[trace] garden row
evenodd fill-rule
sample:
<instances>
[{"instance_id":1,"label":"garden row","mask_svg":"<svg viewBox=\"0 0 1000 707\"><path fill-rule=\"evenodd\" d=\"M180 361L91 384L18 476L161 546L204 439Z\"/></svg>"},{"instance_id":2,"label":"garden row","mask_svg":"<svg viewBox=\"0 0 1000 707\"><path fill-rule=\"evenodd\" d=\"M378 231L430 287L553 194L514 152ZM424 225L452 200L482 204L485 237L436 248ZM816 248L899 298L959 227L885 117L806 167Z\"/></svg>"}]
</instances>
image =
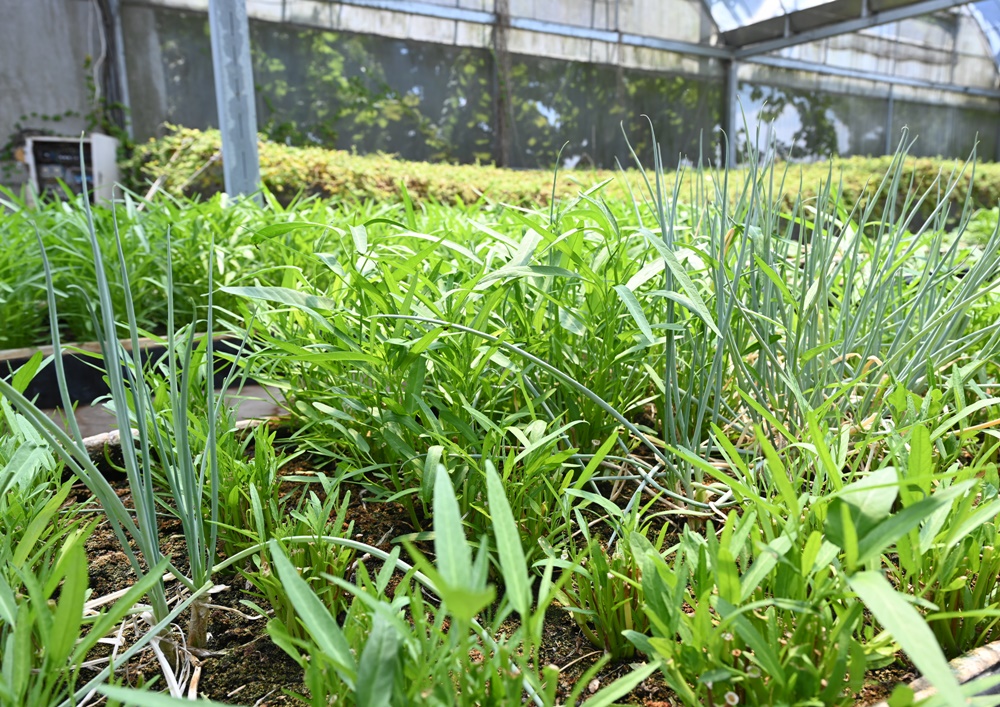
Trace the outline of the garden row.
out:
<instances>
[{"instance_id":1,"label":"garden row","mask_svg":"<svg viewBox=\"0 0 1000 707\"><path fill-rule=\"evenodd\" d=\"M875 197L854 205L822 189L805 202L770 192L771 172L729 175L717 192L697 175L685 201L663 187L624 202L608 186L539 209L445 205L434 202L242 204L128 201L113 214L77 204L32 211L12 202L15 223L50 246L44 310L56 335L80 293L56 285L55 276L89 258L94 285L92 330L102 342L119 428L136 430L111 476L72 427L64 433L20 394L42 357L0 385L0 514L6 530L0 549L0 702L44 705L83 700L95 689L135 704L160 705L151 689L242 704L280 698L250 686L264 655L293 667L294 681L277 684L312 704L564 704L675 699L687 705L852 704L870 688L872 672L906 659L937 686L936 704L955 705L980 685L958 686L945 661L998 638L1000 558L996 553L1000 448L1000 232L978 245L950 228L948 180L907 196L902 154L877 179ZM265 426L240 432L211 385L212 337L193 337L195 330L229 334L250 344L241 372L281 390L289 415L280 435ZM169 354L146 371L114 342L137 336L156 321ZM142 271L143 249L161 248L165 271ZM559 649L558 633L577 636L576 653ZM108 581L109 556L131 569ZM122 693L110 681L145 688ZM73 249L56 244L76 231Z\"/></svg>"},{"instance_id":2,"label":"garden row","mask_svg":"<svg viewBox=\"0 0 1000 707\"><path fill-rule=\"evenodd\" d=\"M316 245L304 237L288 236L278 248L269 243L250 243L248 236L278 218L295 218L320 224L343 218L355 225L418 206L431 222L451 229L479 216L504 219L504 204L549 207L554 183L559 205L573 200L581 190L606 181L600 196L628 219L633 197L640 200L647 187L636 170L617 177L611 173L563 171L557 175L483 167L406 163L388 156L362 157L332 150L293 148L271 143L261 143L261 164L268 210L247 202L232 204L221 196L222 180L217 133L180 129L163 139L138 147L127 171L134 193L126 193L116 210L94 209L95 229L103 247L112 249L116 231L122 241L136 298L144 303L136 315L141 329L161 333L167 324L163 292L168 236L175 272L178 324L189 320L206 287L204 264L210 251L226 263L224 284L251 271L262 284L280 284L291 254ZM985 244L997 225L1000 177L993 165L968 166L936 160L907 160L898 167L898 183L879 190L878 176L895 169L890 157L873 160L849 159L830 165L812 165L768 170L755 198L773 202L786 216L799 200L807 215L818 199L835 206L842 218L855 208L898 220L901 213L908 217L905 227L918 231L933 212L940 228L957 233L969 244ZM0 228L0 349L42 345L48 340L41 261L36 242L39 233L50 253L62 332L68 340L91 340L96 332L82 298L68 295L78 286L94 299L92 268L88 261L89 227L84 213L55 201L35 211L13 193L0 194L0 205L6 212ZM724 188L733 203L742 190L707 172L688 174L678 196L689 202L715 202ZM152 182L175 198L141 199ZM295 262L309 279L318 275L319 262ZM751 182L766 174L730 172L729 180ZM121 305L120 283L112 272L112 295ZM665 173L663 189L670 194L677 174ZM886 194L893 192L897 211L886 211ZM325 200L307 199L304 195L322 195ZM953 189L941 189L954 176ZM934 210L942 197L947 207ZM231 301L223 294L218 301L224 305Z\"/></svg>"}]
</instances>

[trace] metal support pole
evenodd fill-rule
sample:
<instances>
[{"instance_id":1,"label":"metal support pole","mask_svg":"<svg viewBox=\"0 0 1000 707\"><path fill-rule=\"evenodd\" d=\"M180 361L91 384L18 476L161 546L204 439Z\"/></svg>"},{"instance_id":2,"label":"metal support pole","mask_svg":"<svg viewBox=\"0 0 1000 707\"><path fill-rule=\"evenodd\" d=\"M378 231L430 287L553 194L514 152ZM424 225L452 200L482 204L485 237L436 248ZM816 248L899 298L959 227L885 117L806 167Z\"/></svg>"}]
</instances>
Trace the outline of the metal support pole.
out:
<instances>
[{"instance_id":1,"label":"metal support pole","mask_svg":"<svg viewBox=\"0 0 1000 707\"><path fill-rule=\"evenodd\" d=\"M124 126L127 135L130 139L134 138L133 128L130 113L131 107L123 36L121 18L121 5L120 0L109 0L108 4L112 18L114 38L116 70L118 75L120 103L125 107Z\"/></svg>"},{"instance_id":2,"label":"metal support pole","mask_svg":"<svg viewBox=\"0 0 1000 707\"><path fill-rule=\"evenodd\" d=\"M231 196L255 194L260 186L255 99L250 50L249 28L245 0L209 0L209 18L219 124L222 136L222 149L225 190Z\"/></svg>"},{"instance_id":3,"label":"metal support pole","mask_svg":"<svg viewBox=\"0 0 1000 707\"><path fill-rule=\"evenodd\" d=\"M1000 161L1000 121L997 121L996 145L994 155L994 161Z\"/></svg>"},{"instance_id":4,"label":"metal support pole","mask_svg":"<svg viewBox=\"0 0 1000 707\"><path fill-rule=\"evenodd\" d=\"M511 167L512 153L511 149L514 128L512 108L511 85L511 62L508 47L508 35L510 27L510 18L509 0L495 0L493 36L494 81L495 91L494 105L495 109L495 162L498 167Z\"/></svg>"},{"instance_id":5,"label":"metal support pole","mask_svg":"<svg viewBox=\"0 0 1000 707\"><path fill-rule=\"evenodd\" d=\"M737 131L736 127L737 123L738 75L739 64L734 60L725 61L725 85L723 113L723 129L727 146L725 157L727 166L731 168L736 167L738 160L738 150L736 142Z\"/></svg>"}]
</instances>

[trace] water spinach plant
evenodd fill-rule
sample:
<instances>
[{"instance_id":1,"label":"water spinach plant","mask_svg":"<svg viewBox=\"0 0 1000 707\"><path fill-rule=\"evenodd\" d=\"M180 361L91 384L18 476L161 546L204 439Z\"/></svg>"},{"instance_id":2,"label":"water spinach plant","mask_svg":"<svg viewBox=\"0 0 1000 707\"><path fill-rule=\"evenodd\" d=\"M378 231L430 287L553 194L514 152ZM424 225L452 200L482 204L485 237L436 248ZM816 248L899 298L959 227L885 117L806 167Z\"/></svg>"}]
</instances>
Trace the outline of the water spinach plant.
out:
<instances>
[{"instance_id":1,"label":"water spinach plant","mask_svg":"<svg viewBox=\"0 0 1000 707\"><path fill-rule=\"evenodd\" d=\"M487 528L490 516L481 503L489 458L505 458L503 482L528 554L543 546L565 549L565 570L579 581L601 563L576 570L568 558L633 556L638 567L617 574L630 578L642 622L632 620L634 605L590 581L586 596L568 583L561 596L596 645L622 655L634 648L657 662L684 702L850 703L866 672L901 648L951 701L960 694L933 629L971 622L964 649L992 638L994 593L987 582L973 597L955 551L992 526L994 487L974 480L994 474L998 446L991 442L1000 402L996 394L1000 233L994 231L985 247L951 238L943 203L968 175L958 170L919 194L903 183L904 143L886 175L877 175L873 200L845 210L832 177L811 203L784 204L781 168L754 153L742 184L718 172L712 194L697 179L685 202L681 179L667 192L660 156L646 180L648 193L624 208L601 198L599 187L552 211L505 210L494 225L441 223L420 231L418 211L405 205L394 216L341 225L289 220L256 232L260 244L294 231L325 232L332 250L315 256L333 275L316 281L296 272L282 288L261 284L226 287L227 293L250 299L258 348L253 374L284 388L300 443L409 508L418 525L439 475L451 474L469 527ZM672 542L644 543L621 521L651 498L677 525ZM604 525L600 545L579 532L574 507ZM943 571L915 579L944 552L954 553ZM956 511L964 518L945 540L942 524ZM895 587L879 577L883 569L907 578ZM958 599L977 608L962 623ZM933 441L929 457L922 449L925 431ZM988 553L970 565L991 568Z\"/></svg>"}]
</instances>

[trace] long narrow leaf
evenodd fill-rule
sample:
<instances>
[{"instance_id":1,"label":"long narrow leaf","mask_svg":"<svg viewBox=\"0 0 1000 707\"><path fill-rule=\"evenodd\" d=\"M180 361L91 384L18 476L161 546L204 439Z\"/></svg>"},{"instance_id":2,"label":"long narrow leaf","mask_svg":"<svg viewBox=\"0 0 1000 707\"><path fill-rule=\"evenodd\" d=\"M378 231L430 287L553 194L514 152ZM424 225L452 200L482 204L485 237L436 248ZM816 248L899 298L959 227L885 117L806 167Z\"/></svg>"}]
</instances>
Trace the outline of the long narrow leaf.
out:
<instances>
[{"instance_id":1,"label":"long narrow leaf","mask_svg":"<svg viewBox=\"0 0 1000 707\"><path fill-rule=\"evenodd\" d=\"M493 519L493 528L508 599L523 619L530 615L531 599L527 565L516 523L498 474L492 462L486 461L486 474L489 509Z\"/></svg>"},{"instance_id":2,"label":"long narrow leaf","mask_svg":"<svg viewBox=\"0 0 1000 707\"><path fill-rule=\"evenodd\" d=\"M959 684L951 670L932 632L924 620L912 605L896 592L880 572L864 571L848 578L849 585L879 622L899 644L902 649L950 706L965 704Z\"/></svg>"}]
</instances>

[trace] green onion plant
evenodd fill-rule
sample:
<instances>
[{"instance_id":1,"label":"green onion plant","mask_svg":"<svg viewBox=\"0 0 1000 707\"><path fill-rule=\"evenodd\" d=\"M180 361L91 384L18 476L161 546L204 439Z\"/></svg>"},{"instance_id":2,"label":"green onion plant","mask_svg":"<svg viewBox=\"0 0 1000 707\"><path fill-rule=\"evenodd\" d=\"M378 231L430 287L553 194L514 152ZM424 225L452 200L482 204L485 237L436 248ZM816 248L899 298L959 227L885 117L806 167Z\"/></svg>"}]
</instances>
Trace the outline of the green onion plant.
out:
<instances>
[{"instance_id":1,"label":"green onion plant","mask_svg":"<svg viewBox=\"0 0 1000 707\"><path fill-rule=\"evenodd\" d=\"M83 482L100 503L137 577L148 587L153 623L159 627L172 613L162 577L162 560L189 596L190 611L186 635L166 652L158 652L165 673L170 673L170 654L183 654L183 649L202 649L207 641L209 608L206 592L213 587L212 575L216 557L218 530L218 440L232 431L216 427L224 401L214 391L212 275L209 271L206 317L204 396L208 414L203 444L197 445L189 433L190 376L195 342L194 322L179 333L173 329L174 303L169 237L166 268L167 332L165 340L170 416L157 414L153 395L143 376L139 330L123 245L116 237L117 274L122 286L126 335L132 344L130 354L119 343L119 320L89 204L84 197L93 266L99 298L97 310L91 312L112 397L112 405L123 441L121 447L134 511L128 510L90 457L72 411L62 359L55 290L48 257L39 237L48 290L50 329L55 352L54 363L69 430L63 430L7 381L0 380L0 392L27 418L73 474ZM160 550L156 473L162 474L170 510L181 522L189 571L181 572ZM180 694L181 685L171 685L172 692ZM144 580L148 575L157 578L148 584Z\"/></svg>"}]
</instances>

